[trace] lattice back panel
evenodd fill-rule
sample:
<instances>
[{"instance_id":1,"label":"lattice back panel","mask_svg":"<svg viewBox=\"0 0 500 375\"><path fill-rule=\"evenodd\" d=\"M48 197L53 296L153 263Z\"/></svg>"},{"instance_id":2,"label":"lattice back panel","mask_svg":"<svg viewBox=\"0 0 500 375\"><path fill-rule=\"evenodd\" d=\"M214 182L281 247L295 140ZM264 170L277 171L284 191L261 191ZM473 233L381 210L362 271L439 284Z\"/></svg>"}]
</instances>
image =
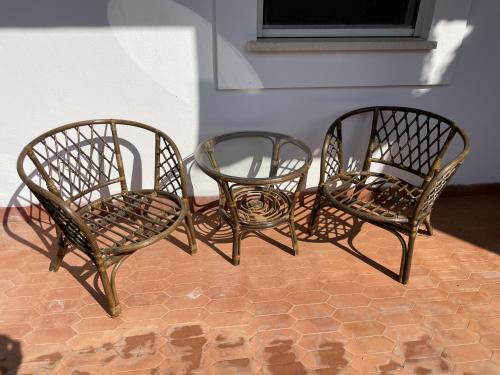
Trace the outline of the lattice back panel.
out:
<instances>
[{"instance_id":1,"label":"lattice back panel","mask_svg":"<svg viewBox=\"0 0 500 375\"><path fill-rule=\"evenodd\" d=\"M371 144L372 148L371 161L380 162L415 173L421 177L426 177L431 170L434 162L439 156L455 132L454 128L447 122L426 113L414 112L407 110L387 110L381 109L372 132Z\"/></svg>"},{"instance_id":2,"label":"lattice back panel","mask_svg":"<svg viewBox=\"0 0 500 375\"><path fill-rule=\"evenodd\" d=\"M67 239L81 250L89 253L93 252L91 246L87 239L87 238L74 221L64 213L64 211L50 200L39 194L34 193L38 200L64 234Z\"/></svg>"},{"instance_id":3,"label":"lattice back panel","mask_svg":"<svg viewBox=\"0 0 500 375\"><path fill-rule=\"evenodd\" d=\"M62 198L66 200L86 190L91 189L103 183L119 177L119 171L113 141L113 137L110 124L90 124L63 130L47 137L33 146L34 153L60 192Z\"/></svg>"},{"instance_id":4,"label":"lattice back panel","mask_svg":"<svg viewBox=\"0 0 500 375\"><path fill-rule=\"evenodd\" d=\"M166 138L160 136L160 141L158 147L157 153L159 153L159 162L157 167L159 168L158 181L159 189L172 193L179 196L183 196L181 174L181 162L174 148Z\"/></svg>"},{"instance_id":5,"label":"lattice back panel","mask_svg":"<svg viewBox=\"0 0 500 375\"><path fill-rule=\"evenodd\" d=\"M324 156L324 164L323 162L324 174L325 180L335 175L339 172L342 167L341 154L342 150L341 149L342 142L341 129L341 124L334 124L329 130L328 136L331 136L326 149Z\"/></svg>"},{"instance_id":6,"label":"lattice back panel","mask_svg":"<svg viewBox=\"0 0 500 375\"><path fill-rule=\"evenodd\" d=\"M435 203L442 192L453 175L461 164L459 163L455 163L450 165L447 169L443 170L442 173L428 189L424 191L422 198L422 202L419 208L419 212L416 213L418 219L422 219L430 214Z\"/></svg>"}]
</instances>

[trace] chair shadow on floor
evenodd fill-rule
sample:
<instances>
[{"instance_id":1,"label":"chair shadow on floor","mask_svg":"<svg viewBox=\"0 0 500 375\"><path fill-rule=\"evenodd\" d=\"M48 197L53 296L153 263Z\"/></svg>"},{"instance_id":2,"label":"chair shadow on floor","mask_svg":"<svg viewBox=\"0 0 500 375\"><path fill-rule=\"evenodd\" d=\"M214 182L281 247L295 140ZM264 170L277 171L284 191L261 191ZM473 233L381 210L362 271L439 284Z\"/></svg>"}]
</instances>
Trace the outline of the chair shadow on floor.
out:
<instances>
[{"instance_id":1,"label":"chair shadow on floor","mask_svg":"<svg viewBox=\"0 0 500 375\"><path fill-rule=\"evenodd\" d=\"M5 211L3 222L3 228L6 234L13 240L47 257L47 272L49 272L49 267L50 261L56 257L58 247L55 226L46 213L35 206L31 205L30 206L14 208L9 206ZM65 257L60 267L67 270L83 287L105 311L108 311L107 300L101 285L99 276L96 267L88 257L70 245L68 255L71 253L79 258L79 265L70 264L66 261L69 259ZM165 239L172 243L187 254L191 254L189 244L185 241L180 240L171 235ZM27 223L35 235L26 236L16 228L20 223ZM187 237L184 227L179 227L176 231L180 232L182 236Z\"/></svg>"},{"instance_id":2,"label":"chair shadow on floor","mask_svg":"<svg viewBox=\"0 0 500 375\"><path fill-rule=\"evenodd\" d=\"M232 264L232 260L231 256L225 253L219 246L222 244L232 244L232 232L229 225L225 224L218 228L218 201L213 201L203 205L197 204L196 199L194 203L195 208L194 223L197 240L202 242L228 262Z\"/></svg>"},{"instance_id":3,"label":"chair shadow on floor","mask_svg":"<svg viewBox=\"0 0 500 375\"><path fill-rule=\"evenodd\" d=\"M299 243L332 243L338 248L354 256L374 268L392 278L398 281L398 275L394 272L361 252L353 243L355 238L361 230L362 221L334 208L326 208L321 210L317 232L310 236L308 232L307 223L314 200L314 194L308 192L296 209L295 214L296 232ZM3 226L6 234L15 241L47 257L47 269L57 250L57 242L54 225L49 219L45 212L32 205L21 208L8 207L4 213ZM201 241L227 261L232 264L231 256L227 254L221 249L221 245L231 248L232 234L231 228L227 225L217 228L218 217L216 200L198 207L194 217L197 241ZM85 289L103 309L107 310L106 297L99 283L99 279L96 269L91 260L77 251L72 252L82 260L80 265L72 265L64 260L62 265ZM246 234L246 237L255 236L288 253L293 254L290 244L283 243L272 238L267 231ZM35 235L24 236L22 232L18 232L16 222L28 222ZM167 240L171 242L180 249L189 254L190 250L186 243L170 235ZM274 229L285 237L290 237L288 225ZM184 230L179 228L180 232L185 236Z\"/></svg>"},{"instance_id":4,"label":"chair shadow on floor","mask_svg":"<svg viewBox=\"0 0 500 375\"><path fill-rule=\"evenodd\" d=\"M32 205L24 207L8 207L5 211L3 221L3 228L6 234L13 240L47 257L47 272L49 272L49 265L51 260L55 258L58 247L54 223L50 220L47 214L36 206ZM70 246L69 251L82 260L83 264L79 265L72 265L66 262L66 257L62 262L61 267L67 270L87 291L99 304L103 309L107 311L107 301L104 293L99 283L99 277L96 269L91 260ZM32 235L26 236L16 228L20 223L28 223L35 236Z\"/></svg>"},{"instance_id":5,"label":"chair shadow on floor","mask_svg":"<svg viewBox=\"0 0 500 375\"><path fill-rule=\"evenodd\" d=\"M361 230L363 221L333 207L323 208L319 216L318 227L316 233L309 235L307 223L314 201L315 193L306 193L295 211L295 219L296 233L300 247L301 243L330 243L348 253L395 280L399 280L399 275L390 269L366 255L354 245L354 240ZM232 263L231 256L227 254L221 249L221 245L226 246L232 243L232 232L230 227L226 224L219 229L217 228L218 218L218 201L213 201L198 208L195 215L195 228L197 239L216 252L227 261ZM290 254L293 254L291 247L269 236L267 231L257 232L251 234ZM290 237L288 224L274 229L283 236Z\"/></svg>"}]
</instances>

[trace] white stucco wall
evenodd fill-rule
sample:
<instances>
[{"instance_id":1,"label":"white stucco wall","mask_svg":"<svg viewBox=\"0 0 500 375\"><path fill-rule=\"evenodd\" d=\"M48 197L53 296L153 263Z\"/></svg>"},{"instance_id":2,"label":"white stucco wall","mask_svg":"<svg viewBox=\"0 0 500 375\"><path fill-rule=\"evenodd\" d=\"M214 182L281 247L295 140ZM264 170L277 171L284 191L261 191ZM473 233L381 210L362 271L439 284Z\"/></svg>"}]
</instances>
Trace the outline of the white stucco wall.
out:
<instances>
[{"instance_id":1,"label":"white stucco wall","mask_svg":"<svg viewBox=\"0 0 500 375\"><path fill-rule=\"evenodd\" d=\"M188 161L198 142L205 138L225 132L249 129L263 129L286 133L305 140L317 156L325 131L334 118L344 112L361 106L390 104L412 106L434 111L457 121L471 137L472 153L452 181L456 184L500 182L500 158L497 153L500 140L500 109L498 97L500 56L498 19L500 2L495 0L472 0L467 19L455 19L452 5L447 21L457 29L448 29L449 39L457 32L466 35L461 47L441 56L433 63L431 54L420 56L421 76L430 79L411 86L403 80L394 83L390 74L374 81L373 87L335 87L307 88L307 82L294 86L292 78L289 88L272 89L220 90L221 77L237 77L242 69L253 74L245 77L266 83L273 80L272 68L277 64L264 55L249 55L234 38L240 29L249 30L248 20L231 22L235 30L214 27L214 17L226 1L202 0L111 0L107 1L93 0L0 2L0 125L2 130L0 147L0 206L28 204L15 169L17 155L25 144L44 131L69 122L93 118L126 118L156 126L171 135ZM212 195L217 192L215 184L195 168L189 168L195 195ZM317 184L318 163L316 158L307 185ZM133 140L139 151L147 145L139 138ZM280 68L286 69L287 54L280 57ZM396 74L404 77L405 67L403 61ZM314 64L315 54L307 54L304 59ZM337 64L334 71L339 75L343 68ZM374 74L381 74L380 66L374 68ZM143 172L143 179L150 179L149 172ZM224 65L220 61L221 51L225 55ZM354 66L345 66L351 72Z\"/></svg>"}]
</instances>

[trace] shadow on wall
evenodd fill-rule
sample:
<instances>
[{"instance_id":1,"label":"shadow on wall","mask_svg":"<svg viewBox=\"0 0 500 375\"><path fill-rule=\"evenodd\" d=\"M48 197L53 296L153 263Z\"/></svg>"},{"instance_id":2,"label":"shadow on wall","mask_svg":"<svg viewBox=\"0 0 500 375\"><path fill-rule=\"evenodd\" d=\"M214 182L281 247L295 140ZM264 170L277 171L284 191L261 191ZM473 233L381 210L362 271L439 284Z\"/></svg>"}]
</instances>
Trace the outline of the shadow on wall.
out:
<instances>
[{"instance_id":1,"label":"shadow on wall","mask_svg":"<svg viewBox=\"0 0 500 375\"><path fill-rule=\"evenodd\" d=\"M296 106L310 90L287 90L299 92L283 94L282 90L248 91L218 91L216 87L217 76L216 59L217 50L223 49L225 54L231 54L235 68L234 74L248 75L249 79L259 78L248 62L223 36L217 34L214 26L215 0L202 2L194 0L147 0L139 2L132 0L85 1L75 0L66 1L50 0L43 3L32 1L8 4L0 15L0 27L11 28L115 28L121 30L148 27L154 28L171 27L174 32L188 29L194 32L195 58L196 96L192 102L197 113L197 125L196 143L209 137L229 131L250 129L259 130L277 130L276 127L283 126L283 121L277 123L273 118L264 123L260 114L265 113L267 117L278 118L281 111L286 118L285 111L293 112ZM175 38L162 39L145 37L142 33L137 39L141 39L141 43L115 35L117 41L129 59L153 81L159 84L169 67L169 59L163 60L162 55L172 56L177 48L169 48L169 43L175 43ZM333 112L319 121L305 118L302 126L290 124L288 132L311 145L317 157L324 132L331 121L343 111L353 109L349 107ZM422 73L422 81L435 79L436 74L443 76L457 54L450 45L451 52L441 62L439 71L431 72L424 66ZM420 100L423 96L432 94L426 89L410 89L404 99ZM450 25L462 20L442 19L436 32L442 32ZM158 72L158 66L149 64L152 59L160 59L165 68L163 72ZM346 137L346 143L357 149L355 137ZM373 102L380 96L378 92L367 104L400 104ZM191 46L186 45L182 52L184 57L191 54ZM351 95L350 89L335 89L345 92L348 99ZM171 134L176 141L182 134ZM200 179L200 174L195 167L193 171ZM366 88L367 92L378 90L377 88ZM313 98L310 104L314 108L315 104ZM212 182L212 192L217 190ZM349 99L343 105L349 106ZM169 79L176 80L175 75ZM181 94L173 92L176 96Z\"/></svg>"},{"instance_id":2,"label":"shadow on wall","mask_svg":"<svg viewBox=\"0 0 500 375\"><path fill-rule=\"evenodd\" d=\"M133 0L117 1L87 0L50 0L42 2L32 0L21 2L12 2L6 5L0 14L0 28L105 28L109 27L134 30L134 27L185 27L194 31L196 65L196 87L186 89L196 93L197 98L187 98L195 108L198 126L195 143L221 133L240 130L277 130L271 122L264 123L261 114L268 113L275 117L279 116L276 112L287 110L301 112L294 107L298 102L307 104L307 95L327 95L330 91L334 98L340 92L345 93L347 98L342 104L348 105L353 89L317 90L313 94L311 90L289 90L285 96L281 90L243 91L217 91L216 48L224 48L233 53L234 59L243 65L249 75L255 74L244 58L221 36L216 34L214 26L214 1L180 0L149 0L138 2ZM289 129L289 133L311 145L317 157L326 129L332 120L346 110L337 108L329 115ZM40 236L46 236L46 224L38 213L33 218L33 211L7 209L4 220L4 227L8 234L29 246L33 247L8 227L7 221L18 211L23 219L40 220ZM147 63L141 62L142 55L136 51L128 50L129 45L117 40L131 61L153 81L157 81L157 75L165 72L155 72ZM417 108L425 96L433 98L433 92L426 89L409 88L401 102L413 100ZM33 203L31 195L20 185L8 206L23 206ZM346 148L351 149L355 155L367 147L360 143L354 127L350 134L346 134ZM139 164L134 164L132 186L139 187L142 183L141 161L137 158ZM376 103L382 97L376 88L365 88L365 95L372 93L369 104L401 104L397 103ZM160 48L162 52L169 52L165 41L157 40L145 46L149 49ZM191 175L199 175L190 155L183 159ZM453 53L445 63L439 74L443 74L457 56ZM363 157L355 156L348 161L351 166L361 165ZM45 238L42 243L50 248L53 239ZM462 232L456 228L450 235L462 237ZM131 144L125 145L135 155L139 155ZM169 134L175 139L182 136L180 128L176 134ZM80 279L86 270L74 270ZM205 179L206 183L215 186L210 180ZM442 230L454 230L452 226ZM469 236L468 241L477 240ZM47 251L38 247L36 251ZM455 20L443 20L443 22L452 22ZM232 118L231 123L227 122L228 117ZM316 105L312 99L311 106ZM240 113L243 108L246 114Z\"/></svg>"},{"instance_id":3,"label":"shadow on wall","mask_svg":"<svg viewBox=\"0 0 500 375\"><path fill-rule=\"evenodd\" d=\"M22 352L20 343L18 341L14 340L8 336L0 334L0 374L6 374L8 373L17 374L18 369L22 361Z\"/></svg>"}]
</instances>

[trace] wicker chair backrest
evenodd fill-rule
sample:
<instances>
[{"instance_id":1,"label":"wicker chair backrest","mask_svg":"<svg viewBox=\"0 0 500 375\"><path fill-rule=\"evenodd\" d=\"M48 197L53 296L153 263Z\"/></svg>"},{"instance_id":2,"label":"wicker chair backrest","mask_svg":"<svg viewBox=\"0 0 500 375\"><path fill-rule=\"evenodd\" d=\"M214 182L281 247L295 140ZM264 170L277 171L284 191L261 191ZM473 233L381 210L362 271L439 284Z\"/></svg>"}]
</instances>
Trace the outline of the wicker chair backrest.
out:
<instances>
[{"instance_id":1,"label":"wicker chair backrest","mask_svg":"<svg viewBox=\"0 0 500 375\"><path fill-rule=\"evenodd\" d=\"M437 199L448 182L465 159L469 152L470 146L468 138L460 128L450 120L432 113L414 108L379 106L358 109L345 114L337 119L328 129L322 151L321 174L320 184L335 175L344 171L342 137L342 125L345 120L363 114L372 116L371 134L363 170L369 170L372 163L380 163L406 171L422 178L422 193L419 203L415 209L414 217L417 221L429 215ZM450 144L457 136L461 139L463 147L452 160L444 164L443 159Z\"/></svg>"},{"instance_id":2,"label":"wicker chair backrest","mask_svg":"<svg viewBox=\"0 0 500 375\"><path fill-rule=\"evenodd\" d=\"M367 157L366 166L372 162L384 164L407 171L425 179L431 178L434 172L439 169L442 156L456 133L456 128L451 121L440 116L424 111L410 108L396 107L378 107L373 110L373 121L369 149Z\"/></svg>"},{"instance_id":3,"label":"wicker chair backrest","mask_svg":"<svg viewBox=\"0 0 500 375\"><path fill-rule=\"evenodd\" d=\"M93 237L79 216L75 214L70 207L84 205L97 197L92 195L95 190L101 196L110 185L117 184L123 194L128 190L120 148L118 132L122 126L131 126L144 129L154 137L155 151L155 160L154 189L165 191L180 197L186 197L183 166L179 151L171 139L162 132L147 125L127 120L113 120L92 120L69 124L55 129L38 137L25 147L18 158L18 171L19 175L69 240L82 250L87 251L96 247ZM26 173L24 166L27 157L32 161L39 175Z\"/></svg>"},{"instance_id":4,"label":"wicker chair backrest","mask_svg":"<svg viewBox=\"0 0 500 375\"><path fill-rule=\"evenodd\" d=\"M32 160L37 159L40 164L36 165L38 170L43 176L49 190L58 195L64 200L71 200L86 192L90 192L113 183L119 183L121 178L120 171L111 124L105 123L87 124L56 131L45 135L31 144L31 151L27 154Z\"/></svg>"}]
</instances>

